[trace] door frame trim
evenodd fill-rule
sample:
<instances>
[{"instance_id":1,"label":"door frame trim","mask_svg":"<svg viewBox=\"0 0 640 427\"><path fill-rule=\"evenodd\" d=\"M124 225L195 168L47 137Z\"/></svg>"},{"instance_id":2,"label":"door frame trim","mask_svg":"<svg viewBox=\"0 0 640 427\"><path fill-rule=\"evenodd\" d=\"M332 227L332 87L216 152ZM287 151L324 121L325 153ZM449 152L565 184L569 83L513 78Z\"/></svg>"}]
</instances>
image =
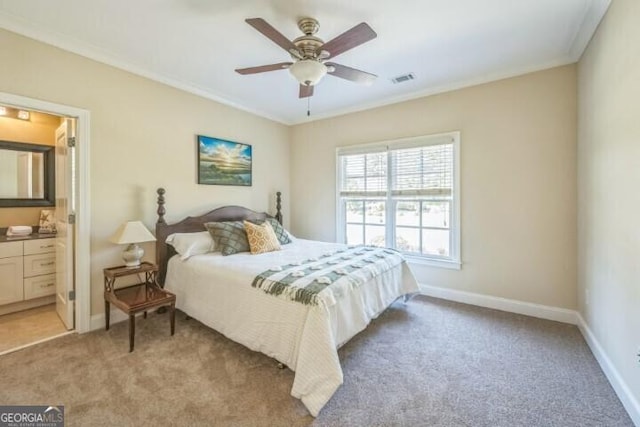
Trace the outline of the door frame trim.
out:
<instances>
[{"instance_id":1,"label":"door frame trim","mask_svg":"<svg viewBox=\"0 0 640 427\"><path fill-rule=\"evenodd\" d=\"M78 142L76 146L76 217L74 261L75 309L75 331L82 333L90 331L91 287L91 280L90 267L91 263L90 242L90 173L89 169L90 161L90 111L74 107L2 92L0 92L0 103L9 106L39 111L56 115L76 118L76 136Z\"/></svg>"}]
</instances>

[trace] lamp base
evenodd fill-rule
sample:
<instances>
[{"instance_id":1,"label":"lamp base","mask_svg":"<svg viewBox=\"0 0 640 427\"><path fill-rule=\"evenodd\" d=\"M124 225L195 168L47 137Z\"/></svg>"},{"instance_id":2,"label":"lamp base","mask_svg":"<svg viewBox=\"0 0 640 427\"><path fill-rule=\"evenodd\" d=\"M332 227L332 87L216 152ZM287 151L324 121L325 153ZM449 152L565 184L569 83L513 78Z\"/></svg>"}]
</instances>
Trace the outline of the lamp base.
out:
<instances>
[{"instance_id":1,"label":"lamp base","mask_svg":"<svg viewBox=\"0 0 640 427\"><path fill-rule=\"evenodd\" d=\"M128 246L123 252L122 256L124 261L127 268L135 268L140 266L140 261L144 254L144 250L139 246L134 243Z\"/></svg>"}]
</instances>

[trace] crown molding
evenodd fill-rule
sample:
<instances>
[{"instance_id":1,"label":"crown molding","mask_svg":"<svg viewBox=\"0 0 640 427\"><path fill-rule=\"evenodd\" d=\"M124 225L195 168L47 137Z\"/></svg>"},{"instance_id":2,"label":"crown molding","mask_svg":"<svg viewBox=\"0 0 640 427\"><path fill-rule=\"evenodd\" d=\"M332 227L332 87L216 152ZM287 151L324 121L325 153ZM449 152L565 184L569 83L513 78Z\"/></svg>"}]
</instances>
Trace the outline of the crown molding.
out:
<instances>
[{"instance_id":1,"label":"crown molding","mask_svg":"<svg viewBox=\"0 0 640 427\"><path fill-rule=\"evenodd\" d=\"M586 49L590 41L607 11L611 3L611 0L595 0L588 3L581 24L576 28L572 42L568 52L569 57L575 62L579 61L583 53Z\"/></svg>"},{"instance_id":2,"label":"crown molding","mask_svg":"<svg viewBox=\"0 0 640 427\"><path fill-rule=\"evenodd\" d=\"M179 79L151 71L143 67L120 60L97 46L82 42L57 32L45 31L32 25L23 19L4 12L0 12L0 28L38 41L81 56L116 68L169 86L237 109L265 118L272 121L287 125L292 124L285 120L263 111L247 107L235 101L222 97L195 85L183 81Z\"/></svg>"}]
</instances>

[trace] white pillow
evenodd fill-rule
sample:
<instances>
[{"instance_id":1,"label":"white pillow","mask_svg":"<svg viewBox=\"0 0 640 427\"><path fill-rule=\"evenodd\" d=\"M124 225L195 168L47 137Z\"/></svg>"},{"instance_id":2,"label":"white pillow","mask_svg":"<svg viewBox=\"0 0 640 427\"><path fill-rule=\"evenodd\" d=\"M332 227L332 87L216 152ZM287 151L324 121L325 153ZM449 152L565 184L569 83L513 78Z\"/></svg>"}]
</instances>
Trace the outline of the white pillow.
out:
<instances>
[{"instance_id":1,"label":"white pillow","mask_svg":"<svg viewBox=\"0 0 640 427\"><path fill-rule=\"evenodd\" d=\"M206 253L213 252L215 248L215 244L213 239L208 231L201 231L203 232L185 233L175 233L168 236L165 243L172 245L180 256L181 260L185 260L194 255L204 254Z\"/></svg>"}]
</instances>

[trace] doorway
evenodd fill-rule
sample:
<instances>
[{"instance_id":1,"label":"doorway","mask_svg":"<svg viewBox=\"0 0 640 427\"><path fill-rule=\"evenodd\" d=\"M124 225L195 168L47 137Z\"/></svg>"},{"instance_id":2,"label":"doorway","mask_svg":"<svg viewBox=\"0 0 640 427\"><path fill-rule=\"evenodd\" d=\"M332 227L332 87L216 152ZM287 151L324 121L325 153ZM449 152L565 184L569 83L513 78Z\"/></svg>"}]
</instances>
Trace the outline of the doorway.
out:
<instances>
[{"instance_id":1,"label":"doorway","mask_svg":"<svg viewBox=\"0 0 640 427\"><path fill-rule=\"evenodd\" d=\"M89 112L81 109L0 92L0 104L11 108L56 116L61 119L55 137L57 143L56 156L56 226L55 248L56 274L55 311L65 324L64 329L82 333L90 330L90 307L89 192ZM51 315L42 307L32 313L34 317L45 317ZM12 319L19 322L25 319Z\"/></svg>"}]
</instances>

